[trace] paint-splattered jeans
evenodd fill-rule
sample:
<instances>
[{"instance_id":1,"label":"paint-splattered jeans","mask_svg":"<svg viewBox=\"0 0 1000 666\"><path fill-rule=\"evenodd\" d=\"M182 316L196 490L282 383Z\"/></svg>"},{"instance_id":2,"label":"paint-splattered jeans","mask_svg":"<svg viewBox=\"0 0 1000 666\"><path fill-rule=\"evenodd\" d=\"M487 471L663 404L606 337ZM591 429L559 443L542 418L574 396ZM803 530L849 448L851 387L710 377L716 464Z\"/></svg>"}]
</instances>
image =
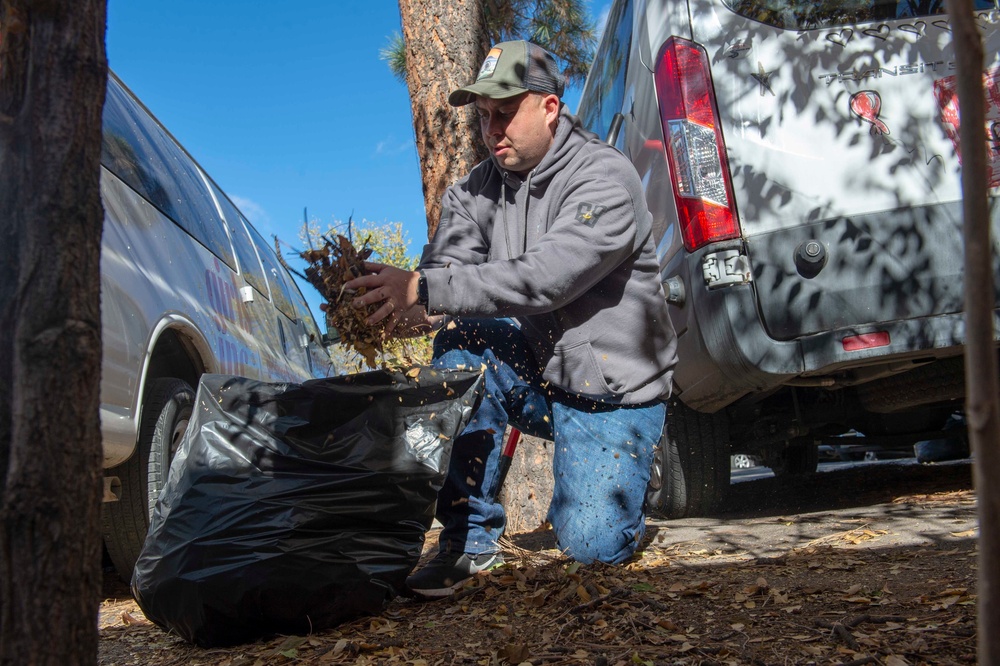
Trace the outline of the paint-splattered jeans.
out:
<instances>
[{"instance_id":1,"label":"paint-splattered jeans","mask_svg":"<svg viewBox=\"0 0 1000 666\"><path fill-rule=\"evenodd\" d=\"M439 332L434 343L434 365L441 368L485 369L485 395L473 419L454 444L448 476L438 497L437 516L442 523L441 550L476 554L498 550L497 540L505 530L505 509L490 497L497 483L497 471L507 422L525 433L554 441L553 471L554 489L548 514L559 548L578 562L620 563L634 553L644 533L644 500L654 448L664 428L665 404L659 401L637 406L608 405L544 387L540 370L524 336L511 320L458 320L458 327Z\"/></svg>"}]
</instances>

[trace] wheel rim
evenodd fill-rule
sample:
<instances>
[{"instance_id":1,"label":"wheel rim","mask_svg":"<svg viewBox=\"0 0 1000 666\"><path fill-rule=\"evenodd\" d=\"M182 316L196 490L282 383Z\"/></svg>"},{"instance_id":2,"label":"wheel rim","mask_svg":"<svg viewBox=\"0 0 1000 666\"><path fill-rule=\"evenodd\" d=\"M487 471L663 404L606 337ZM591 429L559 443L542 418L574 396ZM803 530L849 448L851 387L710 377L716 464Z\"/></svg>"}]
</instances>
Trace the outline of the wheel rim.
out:
<instances>
[{"instance_id":1,"label":"wheel rim","mask_svg":"<svg viewBox=\"0 0 1000 666\"><path fill-rule=\"evenodd\" d=\"M181 441L186 430L190 419L190 413L181 416L175 423L171 434L171 438L169 448L169 459L172 460L174 455L178 449Z\"/></svg>"}]
</instances>

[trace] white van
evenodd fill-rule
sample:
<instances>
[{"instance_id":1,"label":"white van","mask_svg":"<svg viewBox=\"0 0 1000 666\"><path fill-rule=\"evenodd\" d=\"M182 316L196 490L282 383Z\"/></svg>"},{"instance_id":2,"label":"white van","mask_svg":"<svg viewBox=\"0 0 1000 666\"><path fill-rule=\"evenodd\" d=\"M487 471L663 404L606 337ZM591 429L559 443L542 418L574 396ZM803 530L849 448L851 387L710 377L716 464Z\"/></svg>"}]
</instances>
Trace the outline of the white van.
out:
<instances>
[{"instance_id":1,"label":"white van","mask_svg":"<svg viewBox=\"0 0 1000 666\"><path fill-rule=\"evenodd\" d=\"M101 262L103 349L101 399L105 484L102 526L107 550L119 574L128 580L146 535L150 514L166 476L171 457L191 415L195 386L201 373L233 374L268 381L299 382L334 374L322 336L297 285L279 262L272 243L267 243L212 180L114 74L110 74L104 110L101 189L105 213Z\"/></svg>"},{"instance_id":2,"label":"white van","mask_svg":"<svg viewBox=\"0 0 1000 666\"><path fill-rule=\"evenodd\" d=\"M728 488L730 454L758 456L780 476L816 470L818 446L854 429L873 445L935 438L964 400L964 344L962 215L955 66L950 22L942 0L615 0L578 109L584 124L630 157L645 185L666 295L679 339L675 397L669 405L668 437L658 455L650 499L668 517L711 513ZM984 42L991 188L1000 186L1000 19L995 1L974 1ZM1000 291L1000 205L991 198L995 288Z\"/></svg>"}]
</instances>

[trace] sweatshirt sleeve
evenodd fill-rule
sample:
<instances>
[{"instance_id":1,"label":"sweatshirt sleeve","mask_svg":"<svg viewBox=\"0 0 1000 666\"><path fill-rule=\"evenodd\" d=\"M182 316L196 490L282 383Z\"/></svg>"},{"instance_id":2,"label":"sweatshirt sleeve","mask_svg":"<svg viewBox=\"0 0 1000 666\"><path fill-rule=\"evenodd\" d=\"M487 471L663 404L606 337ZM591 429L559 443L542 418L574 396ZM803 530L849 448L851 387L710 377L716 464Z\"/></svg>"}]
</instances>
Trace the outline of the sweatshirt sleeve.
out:
<instances>
[{"instance_id":1,"label":"sweatshirt sleeve","mask_svg":"<svg viewBox=\"0 0 1000 666\"><path fill-rule=\"evenodd\" d=\"M419 264L420 269L444 267L451 265L477 265L487 261L489 254L489 246L483 230L476 221L475 211L469 209L475 207L476 199L469 192L470 177L466 177L447 189L442 199L442 212L439 224L434 236L425 246Z\"/></svg>"},{"instance_id":2,"label":"sweatshirt sleeve","mask_svg":"<svg viewBox=\"0 0 1000 666\"><path fill-rule=\"evenodd\" d=\"M649 215L641 198L641 185L631 166L626 170L616 158L605 153L602 159L589 158L558 192L549 192L556 199L535 201L528 205L541 206L552 219L546 221L548 230L524 253L510 260L485 262L474 265L462 262L427 272L430 300L429 309L432 313L484 317L525 316L553 311L585 294L638 250L643 239L637 240L637 228L649 227L647 220L636 221L636 215Z\"/></svg>"}]
</instances>

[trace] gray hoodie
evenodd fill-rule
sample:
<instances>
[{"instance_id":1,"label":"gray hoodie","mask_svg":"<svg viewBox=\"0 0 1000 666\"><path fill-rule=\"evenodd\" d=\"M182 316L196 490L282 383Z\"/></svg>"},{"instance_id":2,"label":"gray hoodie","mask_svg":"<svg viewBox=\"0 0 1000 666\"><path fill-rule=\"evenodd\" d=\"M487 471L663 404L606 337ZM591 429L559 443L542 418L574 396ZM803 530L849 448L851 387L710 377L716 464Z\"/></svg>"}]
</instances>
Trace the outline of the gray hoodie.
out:
<instances>
[{"instance_id":1,"label":"gray hoodie","mask_svg":"<svg viewBox=\"0 0 1000 666\"><path fill-rule=\"evenodd\" d=\"M459 317L515 319L530 343L545 379L565 391L612 403L635 404L669 396L677 342L663 295L651 231L651 220L638 175L626 157L588 131L563 106L553 144L540 163L526 178L501 170L492 159L482 162L444 194L441 222L432 241L425 246L420 264L428 282L429 312Z\"/></svg>"}]
</instances>

